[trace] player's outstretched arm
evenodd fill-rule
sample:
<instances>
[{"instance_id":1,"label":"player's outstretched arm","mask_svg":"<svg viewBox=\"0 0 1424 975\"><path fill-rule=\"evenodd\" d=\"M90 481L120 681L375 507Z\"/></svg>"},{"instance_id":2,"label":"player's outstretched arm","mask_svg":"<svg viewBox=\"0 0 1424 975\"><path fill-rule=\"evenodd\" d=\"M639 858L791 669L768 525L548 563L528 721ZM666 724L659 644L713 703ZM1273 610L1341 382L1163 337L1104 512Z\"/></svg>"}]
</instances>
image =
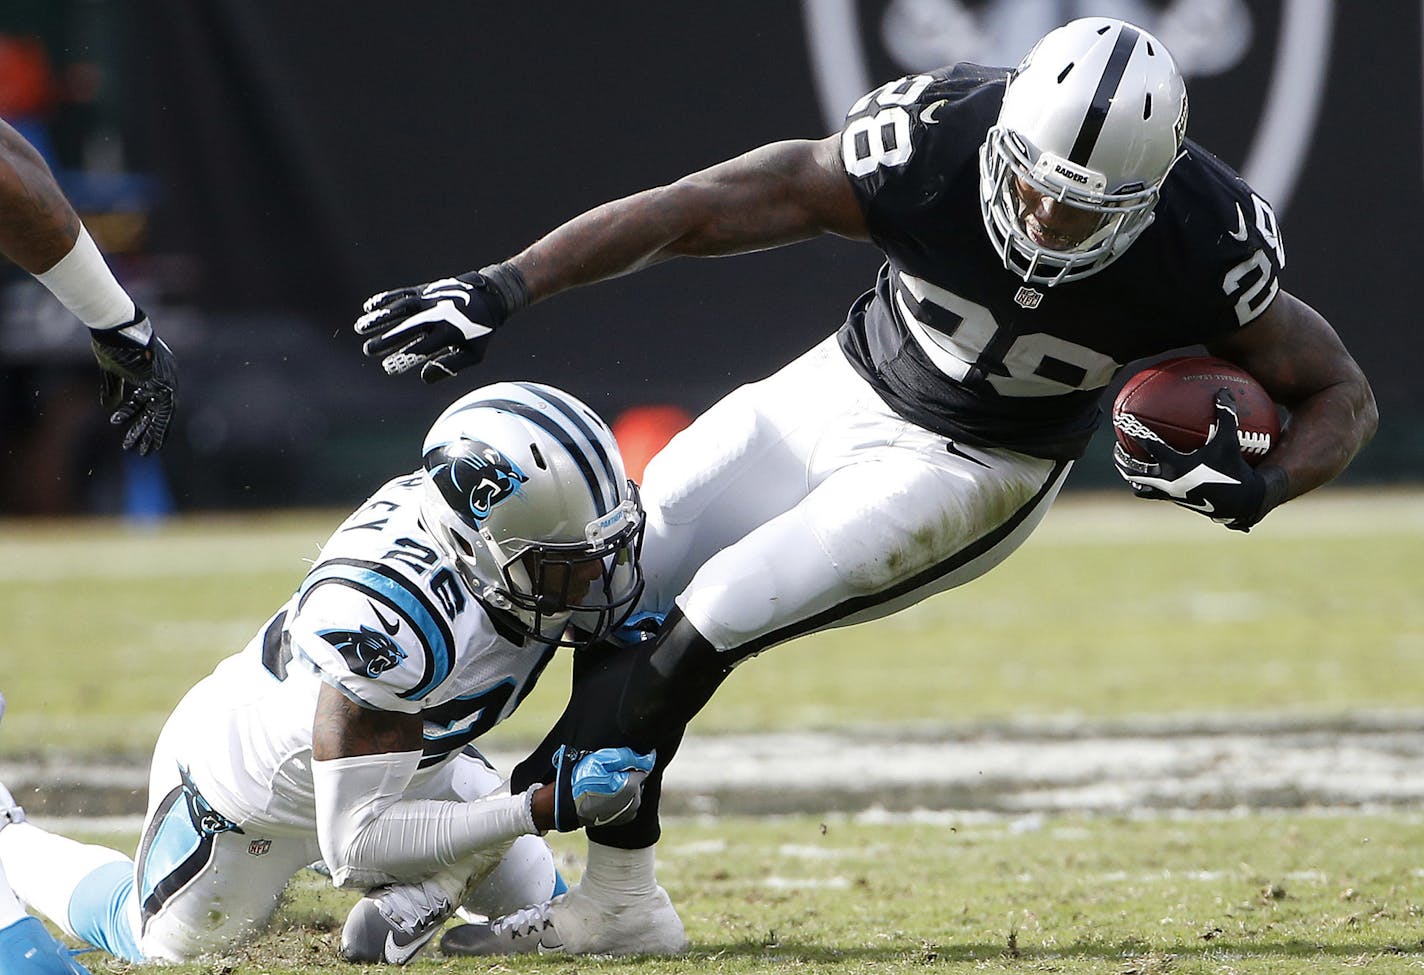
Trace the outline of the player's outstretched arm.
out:
<instances>
[{"instance_id":1,"label":"player's outstretched arm","mask_svg":"<svg viewBox=\"0 0 1424 975\"><path fill-rule=\"evenodd\" d=\"M839 135L818 141L795 140L772 143L679 180L593 209L560 226L512 259L528 284L532 302L572 288L636 271L678 256L710 257L737 254L777 247L829 233L856 239L867 239L863 217L841 162Z\"/></svg>"},{"instance_id":2,"label":"player's outstretched arm","mask_svg":"<svg viewBox=\"0 0 1424 975\"><path fill-rule=\"evenodd\" d=\"M1279 442L1257 467L1283 470L1287 485L1282 501L1297 497L1324 484L1340 474L1374 434L1379 420L1371 385L1330 324L1309 305L1283 290L1259 317L1231 336L1210 346L1210 351L1243 367L1259 380L1275 401L1289 408L1291 416Z\"/></svg>"},{"instance_id":3,"label":"player's outstretched arm","mask_svg":"<svg viewBox=\"0 0 1424 975\"><path fill-rule=\"evenodd\" d=\"M563 224L510 260L451 278L377 294L367 301L355 328L365 338L364 353L381 360L387 373L398 374L417 369L427 383L445 378L482 360L490 335L520 308L570 289L630 273L678 256L725 256L776 247L830 233L854 239L868 238L863 217L841 162L839 136L816 141L794 140L774 143L659 187L599 206Z\"/></svg>"},{"instance_id":4,"label":"player's outstretched arm","mask_svg":"<svg viewBox=\"0 0 1424 975\"><path fill-rule=\"evenodd\" d=\"M176 402L176 362L169 348L155 335L147 317L119 285L41 156L15 129L0 120L0 253L32 274L91 330L93 349L101 369L101 403L113 411L112 422L127 426L123 446L146 454L162 447Z\"/></svg>"},{"instance_id":5,"label":"player's outstretched arm","mask_svg":"<svg viewBox=\"0 0 1424 975\"><path fill-rule=\"evenodd\" d=\"M384 711L360 705L328 683L320 689L313 725L313 776L319 845L335 886L366 887L421 877L479 851L552 826L553 789L544 785L545 796L536 804L536 788L519 795L496 795L469 802L408 799L404 797L421 759L423 720L419 713Z\"/></svg>"}]
</instances>

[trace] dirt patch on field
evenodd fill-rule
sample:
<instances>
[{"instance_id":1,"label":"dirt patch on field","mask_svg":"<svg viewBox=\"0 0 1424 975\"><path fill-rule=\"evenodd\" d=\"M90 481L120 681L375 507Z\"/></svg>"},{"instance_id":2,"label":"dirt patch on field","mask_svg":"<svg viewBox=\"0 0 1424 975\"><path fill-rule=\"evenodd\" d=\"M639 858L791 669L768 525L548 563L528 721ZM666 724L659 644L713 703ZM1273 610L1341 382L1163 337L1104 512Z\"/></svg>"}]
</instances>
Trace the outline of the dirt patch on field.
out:
<instances>
[{"instance_id":1,"label":"dirt patch on field","mask_svg":"<svg viewBox=\"0 0 1424 975\"><path fill-rule=\"evenodd\" d=\"M1335 719L1225 716L1095 724L1065 719L945 729L688 737L666 778L663 809L670 814L755 814L919 809L1017 815L1056 812L1213 811L1238 808L1340 808L1418 806L1424 799L1424 714L1356 714ZM103 763L53 759L0 763L0 776L35 818L138 816L143 811L146 769L135 763ZM510 768L523 754L490 754L501 768Z\"/></svg>"}]
</instances>

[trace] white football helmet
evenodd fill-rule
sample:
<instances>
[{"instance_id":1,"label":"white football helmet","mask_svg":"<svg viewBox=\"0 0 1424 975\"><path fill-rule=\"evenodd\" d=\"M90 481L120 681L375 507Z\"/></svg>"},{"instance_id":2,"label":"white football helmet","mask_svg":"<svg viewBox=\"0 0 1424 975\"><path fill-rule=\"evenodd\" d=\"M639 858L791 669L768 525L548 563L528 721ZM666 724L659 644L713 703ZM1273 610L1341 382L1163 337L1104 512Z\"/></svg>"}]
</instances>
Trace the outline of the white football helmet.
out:
<instances>
[{"instance_id":1,"label":"white football helmet","mask_svg":"<svg viewBox=\"0 0 1424 975\"><path fill-rule=\"evenodd\" d=\"M1044 35L1009 78L997 124L990 129L980 151L980 208L987 233L1007 268L1028 281L1050 286L1092 275L1113 261L1150 225L1161 185L1180 154L1187 121L1186 86L1169 53L1154 36L1121 20L1085 17ZM1037 242L1024 222L1031 208L1020 198L1020 183L1033 192L1097 216L1083 237L1056 250L1039 233Z\"/></svg>"},{"instance_id":2,"label":"white football helmet","mask_svg":"<svg viewBox=\"0 0 1424 975\"><path fill-rule=\"evenodd\" d=\"M636 604L644 585L639 559L645 525L644 512L611 430L595 412L567 392L531 382L500 382L474 390L448 406L431 428L424 443L422 520L452 558L468 585L485 603L504 613L524 636L548 644L585 645L620 624ZM572 619L579 638L566 640L563 633Z\"/></svg>"}]
</instances>

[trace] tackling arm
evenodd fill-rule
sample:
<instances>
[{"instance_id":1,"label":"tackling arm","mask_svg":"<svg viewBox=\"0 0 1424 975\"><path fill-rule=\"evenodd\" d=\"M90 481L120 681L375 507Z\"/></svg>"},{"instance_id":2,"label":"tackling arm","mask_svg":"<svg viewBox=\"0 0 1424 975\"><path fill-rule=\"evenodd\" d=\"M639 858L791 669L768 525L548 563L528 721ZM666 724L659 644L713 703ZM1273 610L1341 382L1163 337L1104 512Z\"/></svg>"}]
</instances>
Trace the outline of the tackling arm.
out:
<instances>
[{"instance_id":1,"label":"tackling arm","mask_svg":"<svg viewBox=\"0 0 1424 975\"><path fill-rule=\"evenodd\" d=\"M1378 421L1377 407L1367 379L1330 324L1309 305L1283 290L1266 310L1250 324L1208 348L1213 354L1237 363L1258 379L1275 400L1290 409L1292 415L1278 445L1266 456L1258 469L1275 468L1284 472L1288 484L1283 501L1299 496L1336 478L1374 434Z\"/></svg>"},{"instance_id":2,"label":"tackling arm","mask_svg":"<svg viewBox=\"0 0 1424 975\"><path fill-rule=\"evenodd\" d=\"M471 853L552 827L554 788L547 785L516 796L496 795L469 802L405 799L404 795L420 761L423 721L420 715L372 710L355 703L326 683L320 690L313 726L313 771L319 844L336 886L370 886L395 881L415 881L468 857Z\"/></svg>"}]
</instances>

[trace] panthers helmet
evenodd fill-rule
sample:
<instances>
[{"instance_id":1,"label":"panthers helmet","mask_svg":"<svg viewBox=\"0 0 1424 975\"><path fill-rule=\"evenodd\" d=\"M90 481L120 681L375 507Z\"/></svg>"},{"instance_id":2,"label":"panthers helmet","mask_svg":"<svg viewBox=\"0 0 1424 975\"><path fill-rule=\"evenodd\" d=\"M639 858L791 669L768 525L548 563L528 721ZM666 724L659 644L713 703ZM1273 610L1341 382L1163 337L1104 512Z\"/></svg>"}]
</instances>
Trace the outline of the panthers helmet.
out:
<instances>
[{"instance_id":1,"label":"panthers helmet","mask_svg":"<svg viewBox=\"0 0 1424 975\"><path fill-rule=\"evenodd\" d=\"M422 520L454 562L470 589L527 638L553 645L583 645L604 636L631 612L644 586L639 560L645 525L644 512L610 429L594 411L567 392L531 382L500 382L474 390L448 406L432 426L424 442Z\"/></svg>"},{"instance_id":2,"label":"panthers helmet","mask_svg":"<svg viewBox=\"0 0 1424 975\"><path fill-rule=\"evenodd\" d=\"M1086 18L1070 22L1044 36L1010 75L999 115L980 149L980 198L985 229L1007 268L1028 281L1050 286L1092 275L1116 259L1151 223L1161 184L1180 155L1188 116L1185 84L1166 48L1146 31L1114 18ZM1021 183L1041 195L1095 215L1080 238L1058 250L1033 237L1024 224L1030 208L1020 196Z\"/></svg>"}]
</instances>

